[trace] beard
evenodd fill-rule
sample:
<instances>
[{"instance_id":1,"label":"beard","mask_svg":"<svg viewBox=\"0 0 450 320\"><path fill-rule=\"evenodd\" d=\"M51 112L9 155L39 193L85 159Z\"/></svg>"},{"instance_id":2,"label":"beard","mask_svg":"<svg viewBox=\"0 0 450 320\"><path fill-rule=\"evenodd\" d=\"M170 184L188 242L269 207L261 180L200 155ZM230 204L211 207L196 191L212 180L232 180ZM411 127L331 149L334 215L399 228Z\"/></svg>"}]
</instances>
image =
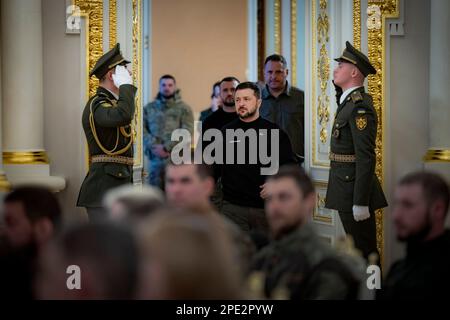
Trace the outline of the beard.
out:
<instances>
[{"instance_id":1,"label":"beard","mask_svg":"<svg viewBox=\"0 0 450 320\"><path fill-rule=\"evenodd\" d=\"M249 111L241 115L242 114L239 114L239 118L241 119L245 119L253 116L256 114L256 109L252 111Z\"/></svg>"},{"instance_id":2,"label":"beard","mask_svg":"<svg viewBox=\"0 0 450 320\"><path fill-rule=\"evenodd\" d=\"M431 216L429 211L427 211L425 222L421 229L415 232L404 237L398 237L398 240L402 242L407 242L408 245L412 245L423 242L425 239L429 234L432 228L431 217L430 219Z\"/></svg>"},{"instance_id":3,"label":"beard","mask_svg":"<svg viewBox=\"0 0 450 320\"><path fill-rule=\"evenodd\" d=\"M223 103L224 106L229 107L234 107L235 105L235 104L234 100L230 101L224 100Z\"/></svg>"},{"instance_id":4,"label":"beard","mask_svg":"<svg viewBox=\"0 0 450 320\"><path fill-rule=\"evenodd\" d=\"M163 98L167 100L170 99L174 98L175 94L165 95L167 94L162 93Z\"/></svg>"}]
</instances>

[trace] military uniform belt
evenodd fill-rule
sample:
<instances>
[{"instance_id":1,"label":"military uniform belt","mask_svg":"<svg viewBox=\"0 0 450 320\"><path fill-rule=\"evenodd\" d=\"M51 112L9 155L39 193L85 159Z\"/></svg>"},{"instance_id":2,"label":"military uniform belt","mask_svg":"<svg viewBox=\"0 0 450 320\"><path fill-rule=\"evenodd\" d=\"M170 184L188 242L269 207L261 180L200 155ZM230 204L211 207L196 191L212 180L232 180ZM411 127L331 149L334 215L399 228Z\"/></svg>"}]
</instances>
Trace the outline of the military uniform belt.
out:
<instances>
[{"instance_id":1,"label":"military uniform belt","mask_svg":"<svg viewBox=\"0 0 450 320\"><path fill-rule=\"evenodd\" d=\"M120 156L97 155L96 155L91 158L92 163L117 163L121 164L130 165L130 166L134 164L134 159L130 157Z\"/></svg>"},{"instance_id":2,"label":"military uniform belt","mask_svg":"<svg viewBox=\"0 0 450 320\"><path fill-rule=\"evenodd\" d=\"M332 161L337 162L352 163L356 162L356 155L334 154L336 153L334 153L330 152L329 159Z\"/></svg>"}]
</instances>

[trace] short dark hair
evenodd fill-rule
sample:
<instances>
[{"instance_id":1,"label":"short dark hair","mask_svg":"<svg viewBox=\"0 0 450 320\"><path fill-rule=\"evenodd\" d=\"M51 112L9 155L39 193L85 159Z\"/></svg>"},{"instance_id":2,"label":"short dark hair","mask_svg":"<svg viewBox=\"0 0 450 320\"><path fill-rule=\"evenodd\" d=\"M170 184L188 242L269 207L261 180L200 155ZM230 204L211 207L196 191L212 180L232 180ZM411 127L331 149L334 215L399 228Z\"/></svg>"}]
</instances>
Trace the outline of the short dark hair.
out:
<instances>
[{"instance_id":1,"label":"short dark hair","mask_svg":"<svg viewBox=\"0 0 450 320\"><path fill-rule=\"evenodd\" d=\"M433 203L439 200L443 201L445 209L445 213L446 215L449 208L450 196L450 188L447 182L439 175L432 172L420 171L418 172L414 172L407 175L400 180L398 184L400 186L408 185L417 184L421 186L426 200L429 204Z\"/></svg>"},{"instance_id":2,"label":"short dark hair","mask_svg":"<svg viewBox=\"0 0 450 320\"><path fill-rule=\"evenodd\" d=\"M219 87L220 90L220 83L222 82L218 81L217 82L216 81L212 87L211 99L212 98L216 97L215 96L215 88L218 87Z\"/></svg>"},{"instance_id":3,"label":"short dark hair","mask_svg":"<svg viewBox=\"0 0 450 320\"><path fill-rule=\"evenodd\" d=\"M260 88L256 83L252 82L241 82L236 88L236 93L238 90L249 89L253 90L254 94L258 100L259 99L261 98L261 92Z\"/></svg>"},{"instance_id":4,"label":"short dark hair","mask_svg":"<svg viewBox=\"0 0 450 320\"><path fill-rule=\"evenodd\" d=\"M131 299L135 298L135 292L138 282L138 263L139 257L136 239L131 230L127 227L121 225L103 222L104 223L94 223L71 226L53 242L59 250L67 262L78 264L85 261L90 266L103 287L106 299Z\"/></svg>"},{"instance_id":5,"label":"short dark hair","mask_svg":"<svg viewBox=\"0 0 450 320\"><path fill-rule=\"evenodd\" d=\"M214 178L214 171L211 165L204 163L203 159L198 159L203 161L197 161L202 163L195 163L196 158L197 160L197 155L196 154L195 149L191 148L190 151L190 164L193 164L196 168L196 172L202 180L203 179L210 178ZM168 165L169 166L179 166L184 164L185 163L179 164L175 163L170 159L169 158ZM203 155L200 156L203 157Z\"/></svg>"},{"instance_id":6,"label":"short dark hair","mask_svg":"<svg viewBox=\"0 0 450 320\"><path fill-rule=\"evenodd\" d=\"M274 175L269 177L268 181L272 180L276 180L284 178L288 178L293 179L295 183L303 194L303 197L309 196L311 194L315 192L315 189L312 181L303 168L302 168L297 165L285 165L280 168L278 172Z\"/></svg>"},{"instance_id":7,"label":"short dark hair","mask_svg":"<svg viewBox=\"0 0 450 320\"><path fill-rule=\"evenodd\" d=\"M49 218L55 227L60 225L62 218L62 214L60 205L54 194L49 190L43 187L31 186L22 186L7 194L4 199L4 203L10 203L17 202L23 205L27 218L33 223L34 223L43 218Z\"/></svg>"},{"instance_id":8,"label":"short dark hair","mask_svg":"<svg viewBox=\"0 0 450 320\"><path fill-rule=\"evenodd\" d=\"M283 67L286 68L287 68L287 62L285 58L281 55L279 54L272 54L265 59L264 66L270 61L278 62L282 63Z\"/></svg>"},{"instance_id":9,"label":"short dark hair","mask_svg":"<svg viewBox=\"0 0 450 320\"><path fill-rule=\"evenodd\" d=\"M167 79L171 79L175 82L173 83L176 83L176 81L175 77L169 74L166 74L162 76L159 81L161 83L162 80Z\"/></svg>"},{"instance_id":10,"label":"short dark hair","mask_svg":"<svg viewBox=\"0 0 450 320\"><path fill-rule=\"evenodd\" d=\"M224 82L231 82L236 81L237 83L241 83L240 82L236 77L232 76L229 76L224 78L219 82L219 86Z\"/></svg>"}]
</instances>

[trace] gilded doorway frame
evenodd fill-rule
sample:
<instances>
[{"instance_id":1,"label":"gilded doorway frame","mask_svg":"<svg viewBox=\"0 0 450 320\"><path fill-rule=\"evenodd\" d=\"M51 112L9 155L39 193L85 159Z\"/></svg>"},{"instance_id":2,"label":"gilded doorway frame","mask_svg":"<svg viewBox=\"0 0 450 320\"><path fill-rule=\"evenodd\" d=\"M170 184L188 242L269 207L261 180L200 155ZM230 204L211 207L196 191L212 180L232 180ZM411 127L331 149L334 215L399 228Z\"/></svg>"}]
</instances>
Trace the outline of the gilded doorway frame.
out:
<instances>
[{"instance_id":1,"label":"gilded doorway frame","mask_svg":"<svg viewBox=\"0 0 450 320\"><path fill-rule=\"evenodd\" d=\"M103 16L104 0L71 0L72 5L80 7L80 16L84 18L86 34L86 73L86 101L95 93L98 86L98 80L94 77L89 77L89 73L92 69L96 62L103 54L103 34L104 30L103 21ZM136 99L136 112L135 114L136 124L134 129L136 138L134 146L135 149L134 162L134 168L141 168L143 164L142 141L142 123L141 119L142 115L142 90L140 90L142 86L142 43L141 39L142 31L142 0L132 0L132 39L133 55L132 59L133 65L133 70L132 74L134 83L138 88ZM109 0L109 49L113 47L117 41L117 0ZM85 163L89 163L88 155Z\"/></svg>"},{"instance_id":2,"label":"gilded doorway frame","mask_svg":"<svg viewBox=\"0 0 450 320\"><path fill-rule=\"evenodd\" d=\"M377 159L376 166L376 173L382 185L384 180L384 158L386 126L385 111L386 103L385 99L386 95L386 76L385 72L386 68L386 28L387 24L386 19L399 18L399 0L368 0L367 13L368 17L366 22L361 20L362 13L361 4L361 0L353 0L353 43L356 48L361 49L361 35L363 26L367 26L367 40L368 56L377 71L377 75L370 75L368 78L368 92L371 94L378 117L378 125L376 145L376 155ZM383 210L377 210L376 215L377 245L381 259L381 266L384 262L384 219Z\"/></svg>"}]
</instances>

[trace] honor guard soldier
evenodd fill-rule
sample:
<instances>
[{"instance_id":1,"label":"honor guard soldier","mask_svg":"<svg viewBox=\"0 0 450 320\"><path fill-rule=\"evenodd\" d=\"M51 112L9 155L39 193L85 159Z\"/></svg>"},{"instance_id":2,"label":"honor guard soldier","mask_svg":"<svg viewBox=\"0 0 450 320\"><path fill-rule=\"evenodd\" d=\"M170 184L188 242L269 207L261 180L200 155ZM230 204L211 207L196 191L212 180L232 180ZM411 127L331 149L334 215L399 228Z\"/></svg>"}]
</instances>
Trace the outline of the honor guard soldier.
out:
<instances>
[{"instance_id":1,"label":"honor guard soldier","mask_svg":"<svg viewBox=\"0 0 450 320\"><path fill-rule=\"evenodd\" d=\"M379 181L375 173L376 159L375 153L377 130L377 115L373 105L372 97L364 91L364 80L370 74L376 74L376 70L365 55L346 42L346 47L341 57L334 59L340 63L334 71L334 84L336 88L338 106L333 126L330 147L330 156L331 164L326 201L326 207L338 211L346 233L354 238L355 247L361 251L366 258L372 253L377 253L375 210L386 207L387 203Z\"/></svg>"},{"instance_id":2,"label":"honor guard soldier","mask_svg":"<svg viewBox=\"0 0 450 320\"><path fill-rule=\"evenodd\" d=\"M100 58L89 75L95 75L100 81L96 94L90 98L85 107L82 117L82 123L88 144L90 161L89 171L80 189L77 205L86 208L90 221L97 221L106 218L106 213L102 207L102 199L107 190L132 182L133 150L133 129L131 125L135 115L135 96L137 89L132 83L132 78L125 66L130 63L122 56L119 43L114 48Z\"/></svg>"}]
</instances>

